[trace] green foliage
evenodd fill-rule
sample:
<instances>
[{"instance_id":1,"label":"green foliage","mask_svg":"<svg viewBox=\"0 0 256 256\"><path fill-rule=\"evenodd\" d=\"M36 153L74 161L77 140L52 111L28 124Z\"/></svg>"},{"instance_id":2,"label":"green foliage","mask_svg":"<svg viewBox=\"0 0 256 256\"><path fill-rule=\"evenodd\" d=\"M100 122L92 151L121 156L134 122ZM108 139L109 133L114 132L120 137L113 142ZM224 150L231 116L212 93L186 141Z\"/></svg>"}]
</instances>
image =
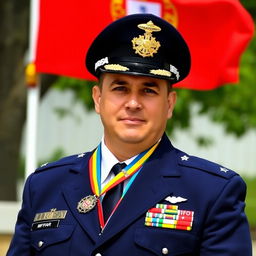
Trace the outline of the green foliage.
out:
<instances>
[{"instance_id":1,"label":"green foliage","mask_svg":"<svg viewBox=\"0 0 256 256\"><path fill-rule=\"evenodd\" d=\"M242 5L248 10L254 19L256 18L256 1L254 0L241 0Z\"/></svg>"},{"instance_id":2,"label":"green foliage","mask_svg":"<svg viewBox=\"0 0 256 256\"><path fill-rule=\"evenodd\" d=\"M256 37L254 37L249 47L242 57L240 71L240 82L237 84L226 85L214 90L206 91L199 91L182 89L178 89L178 100L173 117L168 124L168 132L170 133L177 129L190 127L192 113L191 104L196 103L199 107L198 114L206 114L210 117L212 121L222 124L225 128L226 132L237 136L241 136L251 129L256 129L256 101L254 97L256 94L256 78L255 74L256 62Z\"/></svg>"},{"instance_id":3,"label":"green foliage","mask_svg":"<svg viewBox=\"0 0 256 256\"><path fill-rule=\"evenodd\" d=\"M45 159L39 160L37 167L38 165L38 167L45 163L48 163L53 162L58 160L66 155L64 151L60 148L57 148L49 158ZM18 178L23 180L25 176L25 159L23 156L20 161L18 172Z\"/></svg>"},{"instance_id":4,"label":"green foliage","mask_svg":"<svg viewBox=\"0 0 256 256\"><path fill-rule=\"evenodd\" d=\"M252 229L256 229L256 189L255 191L256 185L256 177L252 178L244 178L245 181L247 185L247 189L246 206L245 211L249 221L250 226Z\"/></svg>"},{"instance_id":5,"label":"green foliage","mask_svg":"<svg viewBox=\"0 0 256 256\"><path fill-rule=\"evenodd\" d=\"M74 79L74 78L63 77L59 77L59 79L52 86L63 91L65 90L69 90L73 91L76 100L77 100L83 103L83 104L87 110L91 110L94 108L94 104L91 96L92 88L95 83L95 82L83 80Z\"/></svg>"},{"instance_id":6,"label":"green foliage","mask_svg":"<svg viewBox=\"0 0 256 256\"><path fill-rule=\"evenodd\" d=\"M64 151L62 150L64 149L58 148L57 148L49 158L45 159L39 160L38 166L40 166L45 163L48 163L56 161L60 159L66 155Z\"/></svg>"}]
</instances>

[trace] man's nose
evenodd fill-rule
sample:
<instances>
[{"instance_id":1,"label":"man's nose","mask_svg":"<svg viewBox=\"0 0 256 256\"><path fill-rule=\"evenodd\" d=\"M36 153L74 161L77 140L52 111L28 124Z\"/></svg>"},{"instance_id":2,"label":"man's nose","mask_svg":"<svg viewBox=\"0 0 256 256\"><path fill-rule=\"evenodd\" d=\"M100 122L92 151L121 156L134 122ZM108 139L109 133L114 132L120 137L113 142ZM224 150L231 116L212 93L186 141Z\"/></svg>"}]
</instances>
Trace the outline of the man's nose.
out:
<instances>
[{"instance_id":1,"label":"man's nose","mask_svg":"<svg viewBox=\"0 0 256 256\"><path fill-rule=\"evenodd\" d=\"M126 108L132 110L137 110L141 109L142 106L140 102L139 101L138 97L137 97L133 95L127 100L127 101L125 105Z\"/></svg>"}]
</instances>

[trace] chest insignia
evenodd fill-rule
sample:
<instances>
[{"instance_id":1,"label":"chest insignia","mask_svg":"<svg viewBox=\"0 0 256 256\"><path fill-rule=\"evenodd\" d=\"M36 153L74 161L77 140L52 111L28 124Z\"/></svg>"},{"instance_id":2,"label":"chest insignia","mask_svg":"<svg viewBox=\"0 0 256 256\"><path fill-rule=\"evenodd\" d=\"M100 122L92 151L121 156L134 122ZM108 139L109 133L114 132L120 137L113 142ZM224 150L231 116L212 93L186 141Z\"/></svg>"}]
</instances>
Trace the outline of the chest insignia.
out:
<instances>
[{"instance_id":1,"label":"chest insignia","mask_svg":"<svg viewBox=\"0 0 256 256\"><path fill-rule=\"evenodd\" d=\"M194 211L186 210L179 210L177 205L158 204L153 208L149 209L147 213L146 212L145 222L145 226L152 227L165 228L174 229L185 230L190 231L192 228L194 217Z\"/></svg>"},{"instance_id":2,"label":"chest insignia","mask_svg":"<svg viewBox=\"0 0 256 256\"><path fill-rule=\"evenodd\" d=\"M56 208L54 208L52 209L48 212L37 213L34 218L34 222L49 220L52 220L65 219L67 212L67 210L58 210L58 212Z\"/></svg>"}]
</instances>

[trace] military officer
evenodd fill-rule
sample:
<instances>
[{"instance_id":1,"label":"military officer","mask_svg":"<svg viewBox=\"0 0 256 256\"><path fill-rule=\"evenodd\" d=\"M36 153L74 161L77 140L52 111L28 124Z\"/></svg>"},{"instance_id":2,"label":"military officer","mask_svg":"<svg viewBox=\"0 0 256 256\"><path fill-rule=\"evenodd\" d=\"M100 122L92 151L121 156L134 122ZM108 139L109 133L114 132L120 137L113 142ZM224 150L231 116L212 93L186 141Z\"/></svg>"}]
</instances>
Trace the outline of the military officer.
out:
<instances>
[{"instance_id":1,"label":"military officer","mask_svg":"<svg viewBox=\"0 0 256 256\"><path fill-rule=\"evenodd\" d=\"M177 30L167 22L158 17L148 14L135 14L123 18L112 23L98 35L87 52L86 68L99 79L98 85L93 87L92 95L96 112L100 115L104 128L104 136L97 148L92 151L64 158L56 162L45 165L38 169L27 179L24 190L22 207L19 213L14 236L7 254L9 256L47 255L88 256L143 255L148 256L159 255L252 256L248 223L244 212L246 185L238 174L220 165L189 155L174 147L165 134L166 122L172 115L176 99L176 93L172 88L173 84L182 80L190 73L190 54L187 44Z\"/></svg>"}]
</instances>

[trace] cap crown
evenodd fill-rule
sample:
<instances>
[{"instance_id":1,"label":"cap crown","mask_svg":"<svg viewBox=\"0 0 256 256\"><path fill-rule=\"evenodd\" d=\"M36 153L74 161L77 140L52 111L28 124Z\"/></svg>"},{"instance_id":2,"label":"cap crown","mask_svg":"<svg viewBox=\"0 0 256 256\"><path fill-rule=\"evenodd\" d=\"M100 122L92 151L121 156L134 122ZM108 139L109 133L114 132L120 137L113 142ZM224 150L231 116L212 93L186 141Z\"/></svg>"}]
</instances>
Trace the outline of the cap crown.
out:
<instances>
[{"instance_id":1,"label":"cap crown","mask_svg":"<svg viewBox=\"0 0 256 256\"><path fill-rule=\"evenodd\" d=\"M126 74L147 76L170 80L173 83L180 81L188 75L190 68L190 55L188 47L185 41L177 30L168 22L152 14L136 14L126 16L112 23L103 30L96 38L88 50L86 58L86 66L89 72L98 78L101 73L109 72L110 73L122 73Z\"/></svg>"}]
</instances>

